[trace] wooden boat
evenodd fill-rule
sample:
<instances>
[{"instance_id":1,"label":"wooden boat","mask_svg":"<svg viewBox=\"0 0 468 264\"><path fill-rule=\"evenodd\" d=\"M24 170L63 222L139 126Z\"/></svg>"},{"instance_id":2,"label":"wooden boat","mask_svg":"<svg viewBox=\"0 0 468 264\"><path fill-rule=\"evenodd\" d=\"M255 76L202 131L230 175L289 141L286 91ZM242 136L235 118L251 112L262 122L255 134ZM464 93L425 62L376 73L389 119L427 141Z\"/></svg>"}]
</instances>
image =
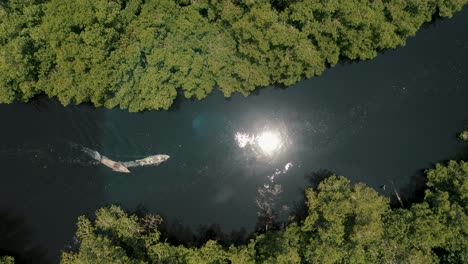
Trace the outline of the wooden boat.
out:
<instances>
[{"instance_id":1,"label":"wooden boat","mask_svg":"<svg viewBox=\"0 0 468 264\"><path fill-rule=\"evenodd\" d=\"M106 157L101 155L100 163L110 168L114 171L125 173L130 173L130 172L127 167L122 164L122 163L111 160Z\"/></svg>"},{"instance_id":2,"label":"wooden boat","mask_svg":"<svg viewBox=\"0 0 468 264\"><path fill-rule=\"evenodd\" d=\"M161 154L145 157L147 158L132 161L122 162L112 160L102 155L98 152L94 150L81 146L81 150L90 156L104 165L112 169L113 171L125 173L130 173L129 167L145 166L150 165L157 165L165 161L171 157L165 154Z\"/></svg>"},{"instance_id":3,"label":"wooden boat","mask_svg":"<svg viewBox=\"0 0 468 264\"><path fill-rule=\"evenodd\" d=\"M169 155L161 154L157 154L159 155L155 155L147 157L143 159L137 160L135 160L135 164L136 163L140 166L153 165L157 165L165 161L171 157Z\"/></svg>"}]
</instances>

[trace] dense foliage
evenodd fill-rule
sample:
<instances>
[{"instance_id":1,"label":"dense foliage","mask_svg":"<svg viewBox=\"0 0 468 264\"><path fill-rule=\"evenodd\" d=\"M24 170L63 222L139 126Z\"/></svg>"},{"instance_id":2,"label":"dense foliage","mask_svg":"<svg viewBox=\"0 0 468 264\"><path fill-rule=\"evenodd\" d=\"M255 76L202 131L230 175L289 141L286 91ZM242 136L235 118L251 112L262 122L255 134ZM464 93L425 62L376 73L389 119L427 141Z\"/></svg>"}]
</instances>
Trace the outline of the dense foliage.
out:
<instances>
[{"instance_id":1,"label":"dense foliage","mask_svg":"<svg viewBox=\"0 0 468 264\"><path fill-rule=\"evenodd\" d=\"M450 17L464 5L468 0L292 0L72 0L10 0L0 2L0 103L8 103L18 99L27 101L35 95L43 93L57 97L63 104L91 102L96 106L119 107L135 111L150 109L168 109L180 91L185 97L203 99L217 86L226 97L237 91L246 95L257 87L273 84L290 85L305 77L319 75L328 66L333 66L341 59L369 59L377 56L377 51L405 44L405 40L416 33L417 29L434 16Z\"/></svg>"},{"instance_id":2,"label":"dense foliage","mask_svg":"<svg viewBox=\"0 0 468 264\"><path fill-rule=\"evenodd\" d=\"M144 217L126 214L121 208L114 206L98 210L94 223L85 217L79 217L77 237L81 243L75 251L63 253L62 264L83 263L275 263L431 263L435 262L452 263L468 263L468 163L451 161L446 165L437 164L435 168L426 171L427 179L427 187L423 201L408 208L392 208L388 199L363 184L351 185L349 180L343 177L333 176L322 181L316 189L306 189L308 215L300 222L292 222L284 229L268 231L262 234L258 234L245 245L224 247L212 239L200 247L173 246L161 238L161 234L158 228L161 222L160 217L148 215Z\"/></svg>"},{"instance_id":3,"label":"dense foliage","mask_svg":"<svg viewBox=\"0 0 468 264\"><path fill-rule=\"evenodd\" d=\"M459 134L459 138L462 140L464 140L468 141L468 129L467 131L463 131L463 132Z\"/></svg>"},{"instance_id":4,"label":"dense foliage","mask_svg":"<svg viewBox=\"0 0 468 264\"><path fill-rule=\"evenodd\" d=\"M0 264L14 264L14 258L9 256L2 256L4 257L0 257Z\"/></svg>"}]
</instances>

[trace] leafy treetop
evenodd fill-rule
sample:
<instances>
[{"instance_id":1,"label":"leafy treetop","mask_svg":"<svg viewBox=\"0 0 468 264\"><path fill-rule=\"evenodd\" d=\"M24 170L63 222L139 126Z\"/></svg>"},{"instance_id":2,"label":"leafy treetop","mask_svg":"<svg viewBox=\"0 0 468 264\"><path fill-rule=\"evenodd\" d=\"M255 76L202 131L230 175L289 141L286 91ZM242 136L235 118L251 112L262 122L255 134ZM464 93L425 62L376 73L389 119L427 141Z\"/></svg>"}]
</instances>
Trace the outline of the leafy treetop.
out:
<instances>
[{"instance_id":1,"label":"leafy treetop","mask_svg":"<svg viewBox=\"0 0 468 264\"><path fill-rule=\"evenodd\" d=\"M168 109L178 94L182 93L189 98L203 99L217 86L226 97L238 91L246 96L257 87L273 84L290 85L303 78L321 74L327 66L333 66L341 59L363 60L375 57L378 51L403 45L409 36L413 36L423 23L430 21L433 16L450 17L468 1L422 0L371 1L349 0L264 0L254 1L208 0L193 1L183 0L69 0L12 0L0 3L0 103L9 103L17 99L26 101L41 93L58 98L63 104L89 102L97 106L118 107L134 111L150 109Z\"/></svg>"}]
</instances>

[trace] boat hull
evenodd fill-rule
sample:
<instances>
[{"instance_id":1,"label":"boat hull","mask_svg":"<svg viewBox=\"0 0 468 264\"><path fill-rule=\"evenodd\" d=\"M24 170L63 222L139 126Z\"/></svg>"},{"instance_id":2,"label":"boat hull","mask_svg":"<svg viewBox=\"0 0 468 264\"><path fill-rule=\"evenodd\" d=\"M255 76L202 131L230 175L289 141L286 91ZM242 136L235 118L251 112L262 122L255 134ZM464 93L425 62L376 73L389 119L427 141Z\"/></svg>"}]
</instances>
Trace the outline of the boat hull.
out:
<instances>
[{"instance_id":1,"label":"boat hull","mask_svg":"<svg viewBox=\"0 0 468 264\"><path fill-rule=\"evenodd\" d=\"M134 161L139 164L139 166L153 165L157 165L165 161L171 157L169 155L161 154L157 154L159 155L155 155L147 157L143 159L138 160Z\"/></svg>"},{"instance_id":2,"label":"boat hull","mask_svg":"<svg viewBox=\"0 0 468 264\"><path fill-rule=\"evenodd\" d=\"M149 156L143 159L133 160L135 161L122 162L122 166L123 165L128 168L133 167L145 166L152 165L158 165L163 162L170 158L170 156L168 155L163 154L159 154L157 155Z\"/></svg>"},{"instance_id":3,"label":"boat hull","mask_svg":"<svg viewBox=\"0 0 468 264\"><path fill-rule=\"evenodd\" d=\"M102 156L101 160L100 161L102 164L110 168L114 171L125 173L130 173L130 172L127 167L122 164L122 163L111 160L106 157Z\"/></svg>"}]
</instances>

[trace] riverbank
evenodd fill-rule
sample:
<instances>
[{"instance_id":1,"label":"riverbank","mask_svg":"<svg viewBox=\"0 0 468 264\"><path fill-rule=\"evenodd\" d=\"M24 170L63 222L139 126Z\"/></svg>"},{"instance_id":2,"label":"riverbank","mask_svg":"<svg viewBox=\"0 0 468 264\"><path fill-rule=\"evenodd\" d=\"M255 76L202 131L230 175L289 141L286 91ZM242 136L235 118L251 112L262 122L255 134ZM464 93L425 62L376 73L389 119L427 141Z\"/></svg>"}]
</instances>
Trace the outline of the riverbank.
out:
<instances>
[{"instance_id":1,"label":"riverbank","mask_svg":"<svg viewBox=\"0 0 468 264\"><path fill-rule=\"evenodd\" d=\"M426 171L427 183L423 202L411 204L406 208L391 208L387 198L379 195L376 191L360 183L353 185L344 177L332 176L321 181L316 189L309 188L305 190L307 213L305 219L289 218L294 220L282 229L279 223L268 230L253 235L247 244L240 245L228 244L222 245L219 234L214 233L206 237L207 241L198 248L184 245L171 245L159 230L162 220L159 216L149 215L141 216L129 215L116 205L100 209L96 213L96 220L92 221L83 216L79 218L77 236L80 242L79 248L62 254L61 264L92 262L126 263L131 262L158 263L162 262L173 263L333 263L374 263L378 262L391 263L435 263L439 262L462 263L467 256L468 241L464 232L467 217L465 209L468 205L462 197L468 184L468 163L451 161L447 164L437 164L435 168Z\"/></svg>"}]
</instances>

